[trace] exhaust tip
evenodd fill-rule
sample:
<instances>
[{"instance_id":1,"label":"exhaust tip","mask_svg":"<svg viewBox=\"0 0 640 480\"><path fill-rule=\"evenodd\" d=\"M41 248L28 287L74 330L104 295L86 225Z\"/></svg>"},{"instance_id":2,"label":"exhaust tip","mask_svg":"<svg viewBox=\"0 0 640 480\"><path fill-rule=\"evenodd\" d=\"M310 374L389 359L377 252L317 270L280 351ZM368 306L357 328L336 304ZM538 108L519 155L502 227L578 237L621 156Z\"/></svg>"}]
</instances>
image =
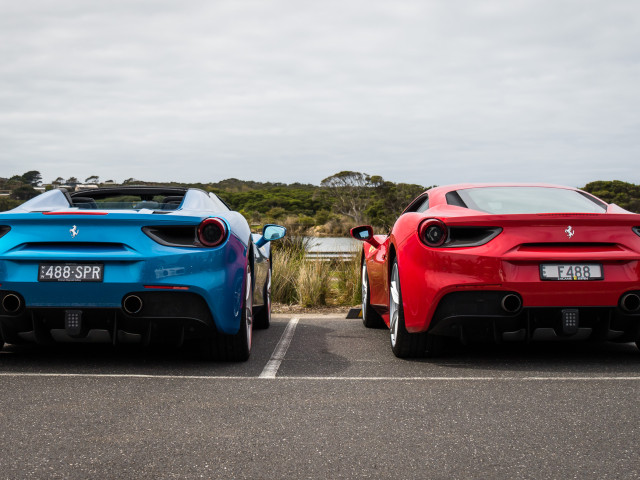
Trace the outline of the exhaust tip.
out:
<instances>
[{"instance_id":1,"label":"exhaust tip","mask_svg":"<svg viewBox=\"0 0 640 480\"><path fill-rule=\"evenodd\" d=\"M640 311L640 296L636 293L627 293L622 296L620 300L620 306L623 311L630 313L635 313Z\"/></svg>"},{"instance_id":2,"label":"exhaust tip","mask_svg":"<svg viewBox=\"0 0 640 480\"><path fill-rule=\"evenodd\" d=\"M501 302L501 306L504 311L508 313L512 314L516 313L520 311L522 307L522 300L518 295L514 294L507 294L502 298Z\"/></svg>"},{"instance_id":3,"label":"exhaust tip","mask_svg":"<svg viewBox=\"0 0 640 480\"><path fill-rule=\"evenodd\" d=\"M18 313L22 307L22 300L18 295L10 293L4 296L2 300L2 307L7 313L12 314Z\"/></svg>"},{"instance_id":4,"label":"exhaust tip","mask_svg":"<svg viewBox=\"0 0 640 480\"><path fill-rule=\"evenodd\" d=\"M135 295L129 295L124 298L122 305L124 311L129 314L133 315L139 313L143 307L143 303L141 298Z\"/></svg>"}]
</instances>

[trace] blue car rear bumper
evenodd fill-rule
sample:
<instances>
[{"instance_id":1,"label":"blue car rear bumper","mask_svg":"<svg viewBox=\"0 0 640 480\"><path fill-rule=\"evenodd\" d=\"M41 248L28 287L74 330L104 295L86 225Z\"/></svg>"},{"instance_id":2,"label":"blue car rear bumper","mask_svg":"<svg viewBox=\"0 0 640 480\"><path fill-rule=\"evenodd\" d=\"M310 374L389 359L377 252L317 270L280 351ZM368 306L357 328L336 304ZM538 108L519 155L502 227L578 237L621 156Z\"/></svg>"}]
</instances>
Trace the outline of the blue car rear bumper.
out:
<instances>
[{"instance_id":1,"label":"blue car rear bumper","mask_svg":"<svg viewBox=\"0 0 640 480\"><path fill-rule=\"evenodd\" d=\"M0 297L4 298L8 293L17 295L23 304L17 312L1 311L0 321L5 323L8 317L14 327L18 318L27 323L31 321L26 313L62 309L73 309L90 311L112 311L128 321L134 319L139 322L156 319L189 319L222 333L235 335L239 330L244 275L247 258L247 247L232 234L224 244L216 248L184 248L168 247L150 242L146 235L141 243L144 248L136 248L135 244L74 245L74 249L67 252L63 246L42 243L31 248L14 250L5 253L0 262ZM103 282L38 282L39 265L44 262L78 263L95 262L104 265ZM124 299L132 294L141 298L143 305L139 312L128 313L122 309ZM172 299L164 303L163 298Z\"/></svg>"}]
</instances>

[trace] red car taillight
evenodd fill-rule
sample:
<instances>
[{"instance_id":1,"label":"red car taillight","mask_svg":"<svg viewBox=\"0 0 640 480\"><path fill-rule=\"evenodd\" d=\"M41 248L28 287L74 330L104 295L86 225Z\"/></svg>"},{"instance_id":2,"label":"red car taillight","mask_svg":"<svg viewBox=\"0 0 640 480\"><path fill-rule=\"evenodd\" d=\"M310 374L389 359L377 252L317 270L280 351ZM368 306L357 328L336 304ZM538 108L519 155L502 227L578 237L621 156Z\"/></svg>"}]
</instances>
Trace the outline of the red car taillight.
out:
<instances>
[{"instance_id":1,"label":"red car taillight","mask_svg":"<svg viewBox=\"0 0 640 480\"><path fill-rule=\"evenodd\" d=\"M418 232L420 239L425 245L432 247L438 247L443 245L447 239L448 233L447 226L441 220L435 219L428 219L419 224Z\"/></svg>"},{"instance_id":2,"label":"red car taillight","mask_svg":"<svg viewBox=\"0 0 640 480\"><path fill-rule=\"evenodd\" d=\"M204 246L210 247L214 247L219 245L226 239L227 231L225 223L221 220L217 218L208 218L203 220L198 227L197 233L198 239Z\"/></svg>"}]
</instances>

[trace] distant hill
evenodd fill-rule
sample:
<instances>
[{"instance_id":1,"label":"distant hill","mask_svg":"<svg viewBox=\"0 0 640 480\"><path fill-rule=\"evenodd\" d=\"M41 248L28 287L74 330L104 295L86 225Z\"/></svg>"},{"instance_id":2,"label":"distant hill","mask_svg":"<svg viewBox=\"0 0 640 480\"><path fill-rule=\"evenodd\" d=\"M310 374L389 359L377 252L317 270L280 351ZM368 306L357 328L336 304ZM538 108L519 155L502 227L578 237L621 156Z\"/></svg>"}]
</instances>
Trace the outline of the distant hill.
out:
<instances>
[{"instance_id":1,"label":"distant hill","mask_svg":"<svg viewBox=\"0 0 640 480\"><path fill-rule=\"evenodd\" d=\"M200 188L217 194L234 209L242 213L252 225L258 226L267 223L284 223L294 230L313 234L346 235L350 227L360 224L371 224L380 232L389 228L407 204L419 194L429 188L421 185L389 182L378 176L371 176L360 172L342 171L324 179L319 186L310 184L248 181L234 178L208 183L148 182L131 178L122 184L169 185ZM609 203L614 203L632 212L640 213L640 186L618 180L590 182L582 188ZM0 211L14 208L24 201L40 193L41 175L36 171L29 171L24 174L0 179ZM44 187L49 189L68 184L73 186L80 183L74 176L67 180L60 178ZM89 183L109 186L116 184L111 180L101 184L96 176L86 178Z\"/></svg>"}]
</instances>

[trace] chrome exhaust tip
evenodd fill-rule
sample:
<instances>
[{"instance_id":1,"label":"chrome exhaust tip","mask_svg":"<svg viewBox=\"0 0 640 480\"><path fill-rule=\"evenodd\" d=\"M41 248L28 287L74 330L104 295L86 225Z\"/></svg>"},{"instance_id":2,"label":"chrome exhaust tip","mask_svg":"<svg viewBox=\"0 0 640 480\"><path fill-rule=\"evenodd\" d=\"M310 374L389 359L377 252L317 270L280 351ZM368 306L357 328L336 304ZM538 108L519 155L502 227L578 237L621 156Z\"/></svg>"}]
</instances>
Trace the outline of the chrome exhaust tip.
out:
<instances>
[{"instance_id":1,"label":"chrome exhaust tip","mask_svg":"<svg viewBox=\"0 0 640 480\"><path fill-rule=\"evenodd\" d=\"M501 306L504 311L510 314L514 314L520 311L522 307L522 301L519 295L513 294L507 294L502 298L501 302Z\"/></svg>"},{"instance_id":2,"label":"chrome exhaust tip","mask_svg":"<svg viewBox=\"0 0 640 480\"><path fill-rule=\"evenodd\" d=\"M143 303L141 298L136 295L129 295L124 298L122 305L123 309L127 314L134 315L141 311L143 307Z\"/></svg>"},{"instance_id":3,"label":"chrome exhaust tip","mask_svg":"<svg viewBox=\"0 0 640 480\"><path fill-rule=\"evenodd\" d=\"M22 307L22 301L20 297L15 294L9 293L3 297L2 302L2 307L6 312L10 314L14 314L18 312Z\"/></svg>"},{"instance_id":4,"label":"chrome exhaust tip","mask_svg":"<svg viewBox=\"0 0 640 480\"><path fill-rule=\"evenodd\" d=\"M619 305L622 310L629 313L634 313L640 311L640 296L635 293L625 293L620 299Z\"/></svg>"}]
</instances>

